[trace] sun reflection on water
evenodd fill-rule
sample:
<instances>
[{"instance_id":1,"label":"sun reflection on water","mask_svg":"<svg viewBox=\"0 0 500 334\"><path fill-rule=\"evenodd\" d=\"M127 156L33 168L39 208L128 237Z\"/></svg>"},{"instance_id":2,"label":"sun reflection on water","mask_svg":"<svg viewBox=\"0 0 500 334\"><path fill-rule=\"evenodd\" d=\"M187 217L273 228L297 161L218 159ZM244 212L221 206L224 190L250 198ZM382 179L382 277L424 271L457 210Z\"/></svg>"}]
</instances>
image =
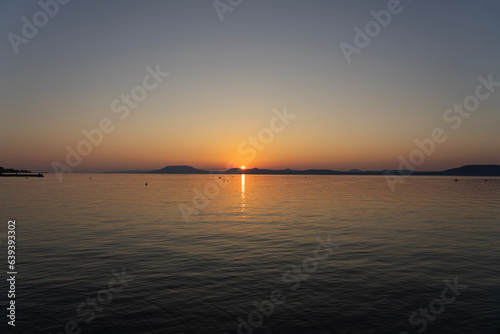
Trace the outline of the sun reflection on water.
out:
<instances>
[{"instance_id":1,"label":"sun reflection on water","mask_svg":"<svg viewBox=\"0 0 500 334\"><path fill-rule=\"evenodd\" d=\"M245 174L241 174L241 212L244 212L245 206Z\"/></svg>"}]
</instances>

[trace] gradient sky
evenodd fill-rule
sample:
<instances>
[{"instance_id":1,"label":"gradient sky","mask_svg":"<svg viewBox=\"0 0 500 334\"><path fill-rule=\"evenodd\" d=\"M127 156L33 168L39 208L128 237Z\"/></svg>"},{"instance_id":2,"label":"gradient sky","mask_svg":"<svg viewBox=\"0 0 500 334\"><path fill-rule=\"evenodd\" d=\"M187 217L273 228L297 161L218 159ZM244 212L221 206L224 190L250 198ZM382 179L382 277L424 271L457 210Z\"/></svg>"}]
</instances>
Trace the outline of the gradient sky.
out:
<instances>
[{"instance_id":1,"label":"gradient sky","mask_svg":"<svg viewBox=\"0 0 500 334\"><path fill-rule=\"evenodd\" d=\"M500 5L499 1L401 0L403 10L348 63L339 45L342 41L354 45L354 28L373 20L370 11L386 9L389 1L277 0L244 0L220 20L212 1L190 0L164 1L123 1L73 0L59 8L59 12L15 53L7 36L11 32L21 35L22 17L32 18L41 9L36 1L5 0L0 3L0 94L1 126L0 166L50 172L54 161L65 164L66 146L74 148L83 139L82 130L97 128L102 118L111 118L115 127L73 171L101 171L161 168L167 165L187 164L198 168L223 169L232 160L248 167L273 168L324 168L340 170L398 168L400 155L407 157L416 148L414 140L428 138L435 127L445 128L450 137L416 170L439 170L469 164L500 164L500 87L455 131L442 119L445 111L474 92L480 75L500 81ZM143 82L147 66L154 67L171 74L122 120L111 109L110 103ZM273 118L273 108L284 108L297 116L251 160L237 149L248 137L257 135Z\"/></svg>"}]
</instances>

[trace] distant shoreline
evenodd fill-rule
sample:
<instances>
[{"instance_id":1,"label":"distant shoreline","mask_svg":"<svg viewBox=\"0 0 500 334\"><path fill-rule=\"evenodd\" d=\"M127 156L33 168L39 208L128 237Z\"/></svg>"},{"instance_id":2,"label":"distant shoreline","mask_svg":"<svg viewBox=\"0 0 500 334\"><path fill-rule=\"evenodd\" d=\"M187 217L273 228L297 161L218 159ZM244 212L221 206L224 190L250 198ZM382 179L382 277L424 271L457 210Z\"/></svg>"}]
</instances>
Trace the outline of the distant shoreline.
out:
<instances>
[{"instance_id":1,"label":"distant shoreline","mask_svg":"<svg viewBox=\"0 0 500 334\"><path fill-rule=\"evenodd\" d=\"M103 172L73 172L69 174L167 174L188 175L199 174L238 175L242 174L249 175L315 175L376 176L386 176L390 177L399 176L449 176L464 177L468 176L473 177L500 177L500 165L468 165L442 171L428 171L394 170L364 171L353 169L349 171L338 171L326 169L309 169L305 170L279 169L262 169L258 168L246 169L234 168L224 171L212 171L197 169L193 167L184 165L180 166L167 166L158 170L109 171ZM0 177L43 177L43 173L34 173L24 170L5 169L0 166ZM53 172L43 172L47 174Z\"/></svg>"},{"instance_id":2,"label":"distant shoreline","mask_svg":"<svg viewBox=\"0 0 500 334\"><path fill-rule=\"evenodd\" d=\"M41 173L4 173L0 173L0 177L43 177L45 176Z\"/></svg>"},{"instance_id":3,"label":"distant shoreline","mask_svg":"<svg viewBox=\"0 0 500 334\"><path fill-rule=\"evenodd\" d=\"M31 171L27 170L18 170L10 168L5 169L7 168L0 167L0 177L43 177L42 173L32 173Z\"/></svg>"},{"instance_id":4,"label":"distant shoreline","mask_svg":"<svg viewBox=\"0 0 500 334\"><path fill-rule=\"evenodd\" d=\"M421 172L406 170L392 170L370 171L350 170L352 171L339 171L323 169L294 170L288 169L282 169L278 170L270 169L261 169L257 168L249 169L232 168L224 172L202 170L189 166L168 166L159 170L147 171L131 171L101 172L108 174L231 174L260 175L380 175L393 176L397 175L404 176L466 176L489 177L500 176L500 165L468 165L457 168L450 169L442 171L427 171Z\"/></svg>"}]
</instances>

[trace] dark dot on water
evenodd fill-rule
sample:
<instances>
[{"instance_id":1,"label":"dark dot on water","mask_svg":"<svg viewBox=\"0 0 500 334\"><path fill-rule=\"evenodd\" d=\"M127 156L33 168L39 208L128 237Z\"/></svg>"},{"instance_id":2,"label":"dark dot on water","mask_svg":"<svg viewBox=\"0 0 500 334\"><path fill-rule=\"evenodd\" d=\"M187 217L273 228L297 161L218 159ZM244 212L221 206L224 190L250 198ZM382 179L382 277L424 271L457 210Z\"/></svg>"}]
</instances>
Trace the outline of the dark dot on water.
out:
<instances>
[{"instance_id":1,"label":"dark dot on water","mask_svg":"<svg viewBox=\"0 0 500 334\"><path fill-rule=\"evenodd\" d=\"M149 185L147 184L149 183L145 183L145 186Z\"/></svg>"}]
</instances>

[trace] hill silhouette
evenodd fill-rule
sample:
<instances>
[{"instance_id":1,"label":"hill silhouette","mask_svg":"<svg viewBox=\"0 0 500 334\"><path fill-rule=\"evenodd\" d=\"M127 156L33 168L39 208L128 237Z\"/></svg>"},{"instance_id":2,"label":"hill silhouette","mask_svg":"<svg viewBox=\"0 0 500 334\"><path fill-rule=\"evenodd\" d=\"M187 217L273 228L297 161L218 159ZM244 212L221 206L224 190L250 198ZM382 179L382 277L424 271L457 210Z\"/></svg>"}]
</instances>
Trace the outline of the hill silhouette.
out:
<instances>
[{"instance_id":1,"label":"hill silhouette","mask_svg":"<svg viewBox=\"0 0 500 334\"><path fill-rule=\"evenodd\" d=\"M145 171L115 172L118 173L132 173L155 174L208 174L212 173L219 174L244 174L267 175L384 175L388 173L399 175L418 175L462 176L500 176L500 165L468 165L442 171L434 171L420 172L405 170L391 170L369 171L362 171L358 169L353 169L349 171L339 171L324 169L292 170L288 168L279 170L254 168L243 170L239 168L233 168L223 172L213 172L205 170L197 169L193 167L184 165L178 166L167 166L159 170Z\"/></svg>"},{"instance_id":2,"label":"hill silhouette","mask_svg":"<svg viewBox=\"0 0 500 334\"><path fill-rule=\"evenodd\" d=\"M500 176L500 165L467 165L457 168L450 169L442 172L438 175L464 176Z\"/></svg>"},{"instance_id":3,"label":"hill silhouette","mask_svg":"<svg viewBox=\"0 0 500 334\"><path fill-rule=\"evenodd\" d=\"M211 172L203 170L202 170L189 166L182 165L180 166L167 166L159 170L156 170L149 173L158 174L207 174Z\"/></svg>"}]
</instances>

